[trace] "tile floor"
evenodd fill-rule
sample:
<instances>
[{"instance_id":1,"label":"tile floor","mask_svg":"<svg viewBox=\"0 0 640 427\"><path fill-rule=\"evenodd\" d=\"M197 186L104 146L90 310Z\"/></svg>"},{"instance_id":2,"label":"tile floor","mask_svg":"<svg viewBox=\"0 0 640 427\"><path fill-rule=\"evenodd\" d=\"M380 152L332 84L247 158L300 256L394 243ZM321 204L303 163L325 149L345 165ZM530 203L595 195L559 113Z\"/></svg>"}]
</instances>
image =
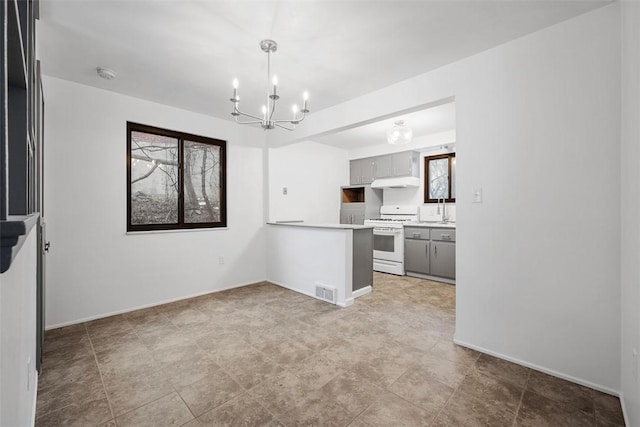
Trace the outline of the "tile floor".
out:
<instances>
[{"instance_id":1,"label":"tile floor","mask_svg":"<svg viewBox=\"0 0 640 427\"><path fill-rule=\"evenodd\" d=\"M624 426L618 399L523 367L456 346L451 342L454 329L455 287L441 283L375 273L374 292L357 300L353 306L342 309L267 283L214 294L46 332L46 355L39 383L36 426L353 426Z\"/></svg>"}]
</instances>

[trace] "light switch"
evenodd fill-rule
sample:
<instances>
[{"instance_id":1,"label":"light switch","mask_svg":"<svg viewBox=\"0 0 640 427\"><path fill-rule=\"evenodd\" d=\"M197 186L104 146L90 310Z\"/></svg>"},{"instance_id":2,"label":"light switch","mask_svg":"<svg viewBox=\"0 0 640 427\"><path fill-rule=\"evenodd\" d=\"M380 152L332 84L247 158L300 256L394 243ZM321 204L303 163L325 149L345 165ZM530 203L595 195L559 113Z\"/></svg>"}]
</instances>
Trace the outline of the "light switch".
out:
<instances>
[{"instance_id":1,"label":"light switch","mask_svg":"<svg viewBox=\"0 0 640 427\"><path fill-rule=\"evenodd\" d=\"M282 193L283 195L287 195L288 191L288 188L287 187L283 187L282 189Z\"/></svg>"},{"instance_id":2,"label":"light switch","mask_svg":"<svg viewBox=\"0 0 640 427\"><path fill-rule=\"evenodd\" d=\"M474 188L473 191L473 203L482 203L483 199L482 192L482 188Z\"/></svg>"}]
</instances>

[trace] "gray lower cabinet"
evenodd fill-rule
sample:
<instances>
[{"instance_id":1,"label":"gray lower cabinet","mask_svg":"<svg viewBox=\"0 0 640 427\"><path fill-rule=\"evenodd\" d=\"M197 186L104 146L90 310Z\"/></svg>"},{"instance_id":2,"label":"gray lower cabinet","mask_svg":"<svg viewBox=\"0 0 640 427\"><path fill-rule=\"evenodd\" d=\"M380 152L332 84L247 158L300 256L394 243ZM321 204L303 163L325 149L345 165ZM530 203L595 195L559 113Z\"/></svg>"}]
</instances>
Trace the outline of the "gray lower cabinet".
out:
<instances>
[{"instance_id":1,"label":"gray lower cabinet","mask_svg":"<svg viewBox=\"0 0 640 427\"><path fill-rule=\"evenodd\" d=\"M430 273L431 275L453 279L455 278L455 243L451 242L435 241L430 242L431 250L429 255L431 268Z\"/></svg>"},{"instance_id":2,"label":"gray lower cabinet","mask_svg":"<svg viewBox=\"0 0 640 427\"><path fill-rule=\"evenodd\" d=\"M414 274L438 277L453 280L455 279L455 229L443 228L413 227L405 227L404 231L405 235L405 270L408 275Z\"/></svg>"},{"instance_id":3,"label":"gray lower cabinet","mask_svg":"<svg viewBox=\"0 0 640 427\"><path fill-rule=\"evenodd\" d=\"M405 270L425 274L430 274L430 270L429 266L430 262L429 251L429 240L405 239Z\"/></svg>"}]
</instances>

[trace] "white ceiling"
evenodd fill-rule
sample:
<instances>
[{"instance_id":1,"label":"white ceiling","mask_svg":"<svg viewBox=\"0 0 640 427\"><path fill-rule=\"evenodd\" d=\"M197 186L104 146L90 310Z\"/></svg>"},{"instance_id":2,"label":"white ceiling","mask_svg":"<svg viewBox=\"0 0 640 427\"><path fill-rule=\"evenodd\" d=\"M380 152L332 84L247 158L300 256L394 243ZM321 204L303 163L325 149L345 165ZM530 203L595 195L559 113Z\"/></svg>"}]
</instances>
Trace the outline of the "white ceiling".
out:
<instances>
[{"instance_id":1,"label":"white ceiling","mask_svg":"<svg viewBox=\"0 0 640 427\"><path fill-rule=\"evenodd\" d=\"M279 42L279 49L272 57L272 71L279 77L280 116L289 117L291 104L299 102L303 89L310 92L309 108L314 112L354 98L371 91L425 72L609 3L605 1L576 0L562 1L493 0L484 1L179 1L42 0L38 36L38 48L44 74L230 120L231 81L236 76L240 81L241 109L258 115L266 89L266 55L257 47L260 39L271 38ZM101 80L94 71L97 66L110 67L118 73L117 79L110 81Z\"/></svg>"},{"instance_id":2,"label":"white ceiling","mask_svg":"<svg viewBox=\"0 0 640 427\"><path fill-rule=\"evenodd\" d=\"M447 131L455 130L455 102L445 104L411 113L401 115L328 135L314 137L313 141L349 150L379 144L387 144L386 135L387 130L393 127L395 120L403 120L405 125L412 129L414 139L424 136Z\"/></svg>"}]
</instances>

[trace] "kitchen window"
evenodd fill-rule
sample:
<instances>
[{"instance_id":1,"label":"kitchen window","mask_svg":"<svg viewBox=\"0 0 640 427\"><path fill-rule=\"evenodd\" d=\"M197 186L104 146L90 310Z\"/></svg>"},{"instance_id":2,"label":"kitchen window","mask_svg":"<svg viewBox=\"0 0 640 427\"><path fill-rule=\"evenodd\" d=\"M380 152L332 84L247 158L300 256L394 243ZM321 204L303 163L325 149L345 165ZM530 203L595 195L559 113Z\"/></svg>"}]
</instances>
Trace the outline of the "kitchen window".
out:
<instances>
[{"instance_id":1,"label":"kitchen window","mask_svg":"<svg viewBox=\"0 0 640 427\"><path fill-rule=\"evenodd\" d=\"M226 141L127 122L127 231L145 231L226 227L227 220L226 209Z\"/></svg>"},{"instance_id":2,"label":"kitchen window","mask_svg":"<svg viewBox=\"0 0 640 427\"><path fill-rule=\"evenodd\" d=\"M447 202L455 203L456 193L456 164L455 153L445 154L425 157L425 162L424 203L437 203L439 199L445 198Z\"/></svg>"}]
</instances>

